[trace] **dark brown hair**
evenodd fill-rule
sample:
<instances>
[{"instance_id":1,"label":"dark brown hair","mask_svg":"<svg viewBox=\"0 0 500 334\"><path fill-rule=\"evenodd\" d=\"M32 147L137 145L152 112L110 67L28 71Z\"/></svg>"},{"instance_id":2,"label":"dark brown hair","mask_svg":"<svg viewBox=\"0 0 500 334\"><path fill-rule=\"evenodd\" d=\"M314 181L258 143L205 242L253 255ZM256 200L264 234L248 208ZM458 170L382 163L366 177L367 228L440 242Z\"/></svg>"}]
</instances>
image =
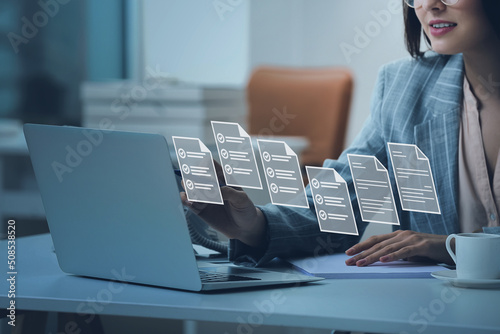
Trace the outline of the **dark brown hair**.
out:
<instances>
[{"instance_id":1,"label":"dark brown hair","mask_svg":"<svg viewBox=\"0 0 500 334\"><path fill-rule=\"evenodd\" d=\"M414 9L405 4L405 0L402 0L403 8L405 31L405 38L406 48L413 58L421 58L425 52L420 51L420 46L422 30L422 27L417 17ZM487 18L494 29L498 38L500 38L500 20L497 19L500 15L500 1L496 0L482 0L483 5ZM430 41L427 36L424 37L430 46Z\"/></svg>"}]
</instances>

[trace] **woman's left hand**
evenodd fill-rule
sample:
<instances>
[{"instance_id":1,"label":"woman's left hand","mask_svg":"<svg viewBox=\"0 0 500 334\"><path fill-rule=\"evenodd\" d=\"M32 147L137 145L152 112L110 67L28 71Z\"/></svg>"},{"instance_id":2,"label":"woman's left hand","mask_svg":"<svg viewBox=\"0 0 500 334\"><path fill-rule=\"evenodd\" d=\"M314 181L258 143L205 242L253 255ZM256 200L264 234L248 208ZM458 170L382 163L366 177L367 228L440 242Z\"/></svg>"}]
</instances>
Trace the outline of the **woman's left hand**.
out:
<instances>
[{"instance_id":1,"label":"woman's left hand","mask_svg":"<svg viewBox=\"0 0 500 334\"><path fill-rule=\"evenodd\" d=\"M446 249L445 243L447 236L443 235L426 234L407 230L400 230L387 234L372 236L365 241L357 244L352 247L345 252L348 256L354 256L346 261L347 265L367 266L378 261L385 262L389 262L401 259L405 259L417 261L425 259L441 263L454 264Z\"/></svg>"}]
</instances>

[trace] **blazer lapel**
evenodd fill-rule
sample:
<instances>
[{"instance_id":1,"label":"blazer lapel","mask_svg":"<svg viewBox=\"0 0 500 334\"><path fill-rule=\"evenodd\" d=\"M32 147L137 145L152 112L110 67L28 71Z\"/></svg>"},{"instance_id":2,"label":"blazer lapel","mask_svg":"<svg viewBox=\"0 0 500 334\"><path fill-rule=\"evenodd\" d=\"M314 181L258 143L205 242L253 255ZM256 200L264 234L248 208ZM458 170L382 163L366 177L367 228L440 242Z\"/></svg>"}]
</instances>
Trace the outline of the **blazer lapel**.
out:
<instances>
[{"instance_id":1,"label":"blazer lapel","mask_svg":"<svg viewBox=\"0 0 500 334\"><path fill-rule=\"evenodd\" d=\"M461 55L457 55L450 58L433 87L426 105L427 110L432 116L429 120L415 126L415 143L429 159L433 175L441 211L441 215L411 213L413 223L417 225L411 228L422 231L429 231L436 234L447 234L459 232L457 205L458 205L458 146L460 123L460 115L463 97L463 61Z\"/></svg>"}]
</instances>

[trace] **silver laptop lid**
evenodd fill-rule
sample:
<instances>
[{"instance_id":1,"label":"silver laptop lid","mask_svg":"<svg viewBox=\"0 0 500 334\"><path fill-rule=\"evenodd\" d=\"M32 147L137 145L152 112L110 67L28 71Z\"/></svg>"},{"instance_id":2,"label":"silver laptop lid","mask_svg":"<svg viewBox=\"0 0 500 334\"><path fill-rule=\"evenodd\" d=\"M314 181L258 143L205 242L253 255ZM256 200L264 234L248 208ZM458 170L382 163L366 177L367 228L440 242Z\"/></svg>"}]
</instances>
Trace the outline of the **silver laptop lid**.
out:
<instances>
[{"instance_id":1,"label":"silver laptop lid","mask_svg":"<svg viewBox=\"0 0 500 334\"><path fill-rule=\"evenodd\" d=\"M85 129L81 128L26 124L24 130L33 166L42 197L48 223L61 269L68 273L110 279L125 279L129 281L195 291L201 290L201 283L195 258L165 138L159 135Z\"/></svg>"}]
</instances>

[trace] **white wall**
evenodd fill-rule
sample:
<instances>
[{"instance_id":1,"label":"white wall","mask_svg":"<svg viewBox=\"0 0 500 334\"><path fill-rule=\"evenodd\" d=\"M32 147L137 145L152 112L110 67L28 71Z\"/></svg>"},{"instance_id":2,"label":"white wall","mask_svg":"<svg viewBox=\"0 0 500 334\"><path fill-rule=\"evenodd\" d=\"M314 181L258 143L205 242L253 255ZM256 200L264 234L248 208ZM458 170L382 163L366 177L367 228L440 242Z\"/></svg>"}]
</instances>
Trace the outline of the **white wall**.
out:
<instances>
[{"instance_id":1,"label":"white wall","mask_svg":"<svg viewBox=\"0 0 500 334\"><path fill-rule=\"evenodd\" d=\"M215 7L213 1L199 0L148 0L142 2L143 26L143 67L150 67L155 68L159 66L162 72L167 72L171 75L183 81L205 84L237 84L242 85L246 79L249 65L248 56L249 17L248 13L250 2L242 0L221 0L223 7Z\"/></svg>"},{"instance_id":2,"label":"white wall","mask_svg":"<svg viewBox=\"0 0 500 334\"><path fill-rule=\"evenodd\" d=\"M251 0L250 13L250 37L249 41L250 45L249 52L250 70L261 64L267 64L289 66L304 66L303 56L304 32L305 19L304 12L305 0Z\"/></svg>"}]
</instances>

